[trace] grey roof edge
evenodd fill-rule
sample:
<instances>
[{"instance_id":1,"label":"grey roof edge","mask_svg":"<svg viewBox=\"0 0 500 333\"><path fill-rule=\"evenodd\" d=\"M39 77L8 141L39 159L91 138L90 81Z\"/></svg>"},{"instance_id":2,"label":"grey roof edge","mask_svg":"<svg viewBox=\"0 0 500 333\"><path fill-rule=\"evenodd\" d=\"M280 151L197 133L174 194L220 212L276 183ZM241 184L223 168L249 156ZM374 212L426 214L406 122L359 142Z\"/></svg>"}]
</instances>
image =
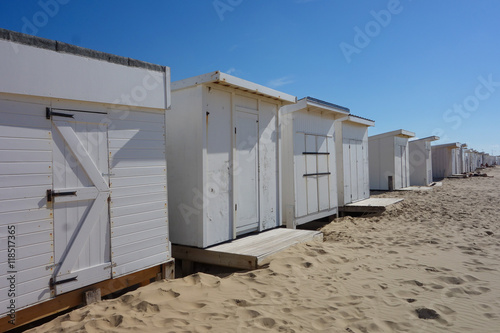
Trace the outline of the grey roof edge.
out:
<instances>
[{"instance_id":1,"label":"grey roof edge","mask_svg":"<svg viewBox=\"0 0 500 333\"><path fill-rule=\"evenodd\" d=\"M449 143L437 145L433 145L430 147L435 148L458 148L460 147L460 143L458 142L452 142L454 143Z\"/></svg>"},{"instance_id":2,"label":"grey roof edge","mask_svg":"<svg viewBox=\"0 0 500 333\"><path fill-rule=\"evenodd\" d=\"M422 138L418 139L412 140L409 142L424 141L435 141L440 140L440 137L438 136L430 136Z\"/></svg>"},{"instance_id":3,"label":"grey roof edge","mask_svg":"<svg viewBox=\"0 0 500 333\"><path fill-rule=\"evenodd\" d=\"M0 40L4 40L19 44L50 50L56 52L71 54L103 61L130 67L142 68L154 71L164 72L167 67L143 61L94 50L62 42L26 34L1 28L0 29Z\"/></svg>"},{"instance_id":4,"label":"grey roof edge","mask_svg":"<svg viewBox=\"0 0 500 333\"><path fill-rule=\"evenodd\" d=\"M352 117L367 121L374 123L376 122L374 120L359 116L357 115L351 114L348 116Z\"/></svg>"},{"instance_id":5,"label":"grey roof edge","mask_svg":"<svg viewBox=\"0 0 500 333\"><path fill-rule=\"evenodd\" d=\"M318 99L308 96L303 98L300 100L304 99L307 101L309 101L322 105L332 108L341 109L339 110L344 111L350 113L350 109L346 107L341 106L333 103L328 102Z\"/></svg>"},{"instance_id":6,"label":"grey roof edge","mask_svg":"<svg viewBox=\"0 0 500 333\"><path fill-rule=\"evenodd\" d=\"M412 138L410 137L415 137L415 133L407 130L402 129L398 129L393 131L382 133L368 137L369 140L385 138L386 137L396 136L403 137Z\"/></svg>"}]
</instances>

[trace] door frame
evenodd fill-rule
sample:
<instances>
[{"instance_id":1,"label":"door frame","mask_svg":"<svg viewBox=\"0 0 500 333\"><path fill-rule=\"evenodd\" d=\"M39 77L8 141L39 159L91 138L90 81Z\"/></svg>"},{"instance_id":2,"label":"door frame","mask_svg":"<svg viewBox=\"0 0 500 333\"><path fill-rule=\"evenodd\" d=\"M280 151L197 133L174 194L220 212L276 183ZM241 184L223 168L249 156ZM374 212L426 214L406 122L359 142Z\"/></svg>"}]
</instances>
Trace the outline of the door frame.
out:
<instances>
[{"instance_id":1,"label":"door frame","mask_svg":"<svg viewBox=\"0 0 500 333\"><path fill-rule=\"evenodd\" d=\"M259 114L258 110L241 107L235 105L236 93L232 92L231 97L232 113L231 111L232 135L232 154L231 158L232 164L232 197L233 201L232 205L233 213L232 219L233 235L233 239L234 239L241 235L253 232L254 231L249 231L242 233L238 233L238 216L237 205L239 197L239 194L237 190L238 180L238 171L237 173L238 166L236 163L238 151L237 148L237 112L245 113L255 115L257 118L257 138L256 142L257 148L256 154L257 172L257 211L258 225L256 231L262 231L262 222L260 216L260 173L259 152L260 148L259 137L260 126L259 119Z\"/></svg>"},{"instance_id":2,"label":"door frame","mask_svg":"<svg viewBox=\"0 0 500 333\"><path fill-rule=\"evenodd\" d=\"M53 235L55 242L57 242L56 223L55 219L57 214L54 204L75 201L94 199L94 202L90 204L85 216L76 228L60 258L60 262L53 265L54 269L50 283L51 288L56 295L80 288L86 285L112 278L111 264L112 260L111 251L111 242L106 243L109 247L109 259L104 263L72 272L72 263L78 258L87 238L80 236L90 233L103 209L107 209L107 228L110 228L109 200L110 195L109 180L94 162L72 127L70 123L74 115L85 115L84 117L95 117L101 120L101 123L105 128L106 161L107 165L105 174L109 174L108 125L102 120L106 119L107 112L46 108L47 117L51 122L51 132L56 132L67 148L71 151L71 155L86 174L87 178L93 183L94 187L67 188L65 192L72 192L77 194L60 197L52 194L64 191L55 188L53 183L48 195L52 196L51 205L54 220ZM56 260L56 250L54 246L54 260ZM57 171L53 164L53 173Z\"/></svg>"}]
</instances>

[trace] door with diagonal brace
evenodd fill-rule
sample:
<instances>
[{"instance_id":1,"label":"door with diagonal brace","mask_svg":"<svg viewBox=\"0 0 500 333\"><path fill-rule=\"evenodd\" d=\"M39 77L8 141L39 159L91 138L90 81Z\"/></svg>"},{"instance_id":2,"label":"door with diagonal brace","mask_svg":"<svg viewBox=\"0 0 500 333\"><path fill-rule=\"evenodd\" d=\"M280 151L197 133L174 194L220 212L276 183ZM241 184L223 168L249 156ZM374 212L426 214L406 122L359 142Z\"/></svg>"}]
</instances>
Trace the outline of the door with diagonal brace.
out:
<instances>
[{"instance_id":1,"label":"door with diagonal brace","mask_svg":"<svg viewBox=\"0 0 500 333\"><path fill-rule=\"evenodd\" d=\"M53 188L47 191L48 201L52 206L54 217L54 274L50 284L57 295L94 283L111 278L111 260L109 214L108 199L110 194L109 187L108 142L107 133L106 114L66 110L48 110L47 117L51 119L54 145L53 152Z\"/></svg>"}]
</instances>

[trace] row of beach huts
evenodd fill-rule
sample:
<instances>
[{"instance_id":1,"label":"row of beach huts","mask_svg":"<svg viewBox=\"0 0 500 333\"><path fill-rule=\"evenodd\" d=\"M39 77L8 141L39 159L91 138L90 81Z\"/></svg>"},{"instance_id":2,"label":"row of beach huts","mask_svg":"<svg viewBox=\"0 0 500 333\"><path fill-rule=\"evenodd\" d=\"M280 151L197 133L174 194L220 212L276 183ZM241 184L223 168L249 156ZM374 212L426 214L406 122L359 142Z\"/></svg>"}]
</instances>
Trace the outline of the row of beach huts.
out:
<instances>
[{"instance_id":1,"label":"row of beach huts","mask_svg":"<svg viewBox=\"0 0 500 333\"><path fill-rule=\"evenodd\" d=\"M400 130L368 137L368 129L375 121L351 114L349 109L310 97L301 99L221 72L214 72L170 83L170 68L0 29L0 239L3 255L0 259L0 325L3 330L71 306L97 288L107 294L156 275L172 277L172 244L204 248L234 239L238 236L284 226L293 227L316 219L337 214L339 207L369 198L371 190L391 190L415 185L427 186L436 179L472 171L481 166L499 164L500 158L475 151L460 143L431 146L436 136L410 141L415 133Z\"/></svg>"}]
</instances>

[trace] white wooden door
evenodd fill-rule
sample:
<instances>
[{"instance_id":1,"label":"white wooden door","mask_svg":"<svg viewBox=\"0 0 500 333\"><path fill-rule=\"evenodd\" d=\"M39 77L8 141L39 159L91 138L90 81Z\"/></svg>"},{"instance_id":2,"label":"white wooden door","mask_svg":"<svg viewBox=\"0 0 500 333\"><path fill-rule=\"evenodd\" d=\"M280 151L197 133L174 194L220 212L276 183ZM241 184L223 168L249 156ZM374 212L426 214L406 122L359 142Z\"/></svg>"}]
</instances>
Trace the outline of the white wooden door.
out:
<instances>
[{"instance_id":1,"label":"white wooden door","mask_svg":"<svg viewBox=\"0 0 500 333\"><path fill-rule=\"evenodd\" d=\"M239 235L259 230L259 195L258 134L258 115L250 113L235 111L235 120L236 154L235 159L236 169L234 189L236 193L236 233Z\"/></svg>"},{"instance_id":2,"label":"white wooden door","mask_svg":"<svg viewBox=\"0 0 500 333\"><path fill-rule=\"evenodd\" d=\"M321 211L330 209L330 179L335 175L331 175L330 168L330 154L327 136L321 136L317 135L316 138L316 151L318 152L317 159L317 170L318 174L317 178L318 186L318 190L317 194L318 198L318 211Z\"/></svg>"},{"instance_id":3,"label":"white wooden door","mask_svg":"<svg viewBox=\"0 0 500 333\"><path fill-rule=\"evenodd\" d=\"M104 120L105 114L79 112L62 110L53 110L61 115L51 114L52 132L54 144L53 157L53 188L47 193L54 212L54 258L55 266L52 286L58 294L111 278L109 210L108 149L107 126Z\"/></svg>"},{"instance_id":4,"label":"white wooden door","mask_svg":"<svg viewBox=\"0 0 500 333\"><path fill-rule=\"evenodd\" d=\"M347 203L355 202L365 198L367 184L365 165L365 158L361 140L349 139L344 139L343 145L344 157L344 202Z\"/></svg>"},{"instance_id":5,"label":"white wooden door","mask_svg":"<svg viewBox=\"0 0 500 333\"><path fill-rule=\"evenodd\" d=\"M350 149L350 139L343 139L343 162L344 184L344 203L347 204L352 202L351 177L352 170L351 166Z\"/></svg>"},{"instance_id":6,"label":"white wooden door","mask_svg":"<svg viewBox=\"0 0 500 333\"><path fill-rule=\"evenodd\" d=\"M408 187L408 183L407 178L408 180L407 165L407 155L406 146L402 145L398 147L400 147L401 168L400 173L400 184L401 188L403 188Z\"/></svg>"}]
</instances>

